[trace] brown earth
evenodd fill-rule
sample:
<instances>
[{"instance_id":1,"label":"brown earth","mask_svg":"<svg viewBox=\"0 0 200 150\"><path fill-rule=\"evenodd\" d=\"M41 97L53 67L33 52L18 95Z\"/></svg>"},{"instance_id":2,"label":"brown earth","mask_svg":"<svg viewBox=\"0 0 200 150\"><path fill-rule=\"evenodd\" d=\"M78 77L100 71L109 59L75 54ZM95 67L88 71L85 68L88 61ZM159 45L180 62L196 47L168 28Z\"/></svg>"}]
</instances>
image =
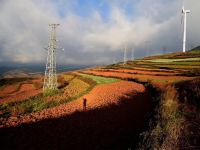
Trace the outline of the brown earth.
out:
<instances>
[{"instance_id":1,"label":"brown earth","mask_svg":"<svg viewBox=\"0 0 200 150\"><path fill-rule=\"evenodd\" d=\"M13 117L11 117L7 120L5 120L1 123L3 124L1 127L5 126L3 125L10 126L15 126L23 123L32 122L49 118L56 118L60 117L64 115L68 115L73 113L76 111L82 111L83 109L83 98L87 99L86 105L86 109L88 110L102 107L107 106L111 104L118 104L120 101L120 97L122 97L132 95L132 96L138 93L143 92L145 91L145 87L141 84L139 84L132 82L125 81L121 81L119 82L96 86L92 91L80 98L74 101L56 107L43 110L42 111L23 116L19 118L15 118L13 121Z\"/></svg>"}]
</instances>

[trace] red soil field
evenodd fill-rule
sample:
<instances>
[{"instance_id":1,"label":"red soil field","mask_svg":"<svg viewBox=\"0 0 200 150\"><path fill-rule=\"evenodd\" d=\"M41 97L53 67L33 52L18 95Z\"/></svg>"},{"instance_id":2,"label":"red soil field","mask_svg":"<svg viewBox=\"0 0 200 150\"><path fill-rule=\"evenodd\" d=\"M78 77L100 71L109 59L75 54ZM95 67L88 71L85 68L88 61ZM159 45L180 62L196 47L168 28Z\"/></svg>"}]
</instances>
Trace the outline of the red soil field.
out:
<instances>
[{"instance_id":1,"label":"red soil field","mask_svg":"<svg viewBox=\"0 0 200 150\"><path fill-rule=\"evenodd\" d=\"M119 81L121 82L116 82L114 83L96 86L92 91L80 98L74 101L56 107L43 110L39 112L34 113L19 117L20 118L14 118L12 117L7 120L2 121L4 125L0 126L2 127L7 126L15 126L24 123L28 123L37 121L49 118L57 118L71 114L77 111L83 111L83 98L87 98L86 105L86 110L91 110L97 108L101 108L112 104L116 104L116 105L120 102L120 98L125 97L123 98L128 98L138 94L138 93L142 93L145 92L145 87L141 84L136 83L127 81ZM133 108L134 110L134 105Z\"/></svg>"},{"instance_id":2,"label":"red soil field","mask_svg":"<svg viewBox=\"0 0 200 150\"><path fill-rule=\"evenodd\" d=\"M2 97L7 95L16 91L16 87L12 85L8 85L8 86L3 87L0 93L0 97Z\"/></svg>"},{"instance_id":3,"label":"red soil field","mask_svg":"<svg viewBox=\"0 0 200 150\"><path fill-rule=\"evenodd\" d=\"M34 84L25 84L21 85L20 89L17 93L23 92L26 91L35 90L36 88L32 85Z\"/></svg>"},{"instance_id":4,"label":"red soil field","mask_svg":"<svg viewBox=\"0 0 200 150\"><path fill-rule=\"evenodd\" d=\"M32 96L34 96L42 92L42 90L41 89L37 89L32 85L34 84L30 84L26 83L28 84L22 84L19 90L19 91L11 93L12 94L6 94L8 95L4 98L1 98L0 100L0 104L6 102L22 101Z\"/></svg>"}]
</instances>

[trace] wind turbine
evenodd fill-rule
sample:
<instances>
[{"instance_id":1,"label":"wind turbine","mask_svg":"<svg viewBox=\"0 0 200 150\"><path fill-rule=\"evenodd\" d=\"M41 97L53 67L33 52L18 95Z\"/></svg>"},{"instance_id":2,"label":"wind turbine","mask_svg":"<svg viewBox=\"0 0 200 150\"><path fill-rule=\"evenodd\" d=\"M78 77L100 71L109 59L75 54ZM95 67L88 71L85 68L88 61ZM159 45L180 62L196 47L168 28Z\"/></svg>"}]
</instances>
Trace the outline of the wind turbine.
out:
<instances>
[{"instance_id":1,"label":"wind turbine","mask_svg":"<svg viewBox=\"0 0 200 150\"><path fill-rule=\"evenodd\" d=\"M182 8L182 13L183 17L182 15L183 19L183 52L187 51L186 50L186 31L187 27L186 29L187 23L187 13L190 13L190 10L185 10L184 5Z\"/></svg>"},{"instance_id":2,"label":"wind turbine","mask_svg":"<svg viewBox=\"0 0 200 150\"><path fill-rule=\"evenodd\" d=\"M134 59L134 48L132 48L131 58L133 62Z\"/></svg>"},{"instance_id":3,"label":"wind turbine","mask_svg":"<svg viewBox=\"0 0 200 150\"><path fill-rule=\"evenodd\" d=\"M126 46L125 44L124 51L124 63L123 64L125 65L127 61L127 55L126 57L127 53L126 55L127 51Z\"/></svg>"},{"instance_id":4,"label":"wind turbine","mask_svg":"<svg viewBox=\"0 0 200 150\"><path fill-rule=\"evenodd\" d=\"M149 56L150 54L150 41L145 41L146 47L146 55Z\"/></svg>"}]
</instances>

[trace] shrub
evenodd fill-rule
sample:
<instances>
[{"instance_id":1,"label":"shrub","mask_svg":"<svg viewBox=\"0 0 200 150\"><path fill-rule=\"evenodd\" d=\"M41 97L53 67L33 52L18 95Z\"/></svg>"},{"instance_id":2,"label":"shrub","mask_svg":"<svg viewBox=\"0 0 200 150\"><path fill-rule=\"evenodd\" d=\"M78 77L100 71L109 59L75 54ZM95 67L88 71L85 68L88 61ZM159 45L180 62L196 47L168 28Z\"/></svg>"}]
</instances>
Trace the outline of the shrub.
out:
<instances>
[{"instance_id":1,"label":"shrub","mask_svg":"<svg viewBox=\"0 0 200 150\"><path fill-rule=\"evenodd\" d=\"M65 78L63 76L59 75L58 78L58 89L59 89L63 88L69 84L69 82L65 80Z\"/></svg>"}]
</instances>

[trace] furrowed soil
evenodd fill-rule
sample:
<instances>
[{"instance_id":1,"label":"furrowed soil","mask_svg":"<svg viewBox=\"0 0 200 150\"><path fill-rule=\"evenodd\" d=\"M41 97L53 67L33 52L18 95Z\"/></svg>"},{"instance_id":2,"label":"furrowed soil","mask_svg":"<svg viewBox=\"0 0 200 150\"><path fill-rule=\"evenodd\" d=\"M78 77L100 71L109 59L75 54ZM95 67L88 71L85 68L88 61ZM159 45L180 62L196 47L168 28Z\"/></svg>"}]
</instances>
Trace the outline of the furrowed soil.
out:
<instances>
[{"instance_id":1,"label":"furrowed soil","mask_svg":"<svg viewBox=\"0 0 200 150\"><path fill-rule=\"evenodd\" d=\"M149 113L153 111L152 104L151 93L148 92L142 84L126 81L120 81L114 83L99 85L87 94L76 100L56 107L43 110L42 111L19 117L12 117L7 120L2 120L2 124L0 130L1 149L79 149L123 149L134 148L136 143L138 142L138 137L141 132L143 132L146 127L148 120ZM86 98L86 110L83 109L83 98Z\"/></svg>"},{"instance_id":2,"label":"furrowed soil","mask_svg":"<svg viewBox=\"0 0 200 150\"><path fill-rule=\"evenodd\" d=\"M33 85L34 84L23 84L19 87L21 88L17 91L12 90L13 91L8 93L7 91L5 98L4 96L4 98L0 98L0 104L5 102L7 103L9 102L22 101L32 96L38 95L38 94L42 92L42 90L40 89L35 88ZM9 85L10 89L12 89L15 87L10 86ZM8 87L5 88L8 90Z\"/></svg>"}]
</instances>

